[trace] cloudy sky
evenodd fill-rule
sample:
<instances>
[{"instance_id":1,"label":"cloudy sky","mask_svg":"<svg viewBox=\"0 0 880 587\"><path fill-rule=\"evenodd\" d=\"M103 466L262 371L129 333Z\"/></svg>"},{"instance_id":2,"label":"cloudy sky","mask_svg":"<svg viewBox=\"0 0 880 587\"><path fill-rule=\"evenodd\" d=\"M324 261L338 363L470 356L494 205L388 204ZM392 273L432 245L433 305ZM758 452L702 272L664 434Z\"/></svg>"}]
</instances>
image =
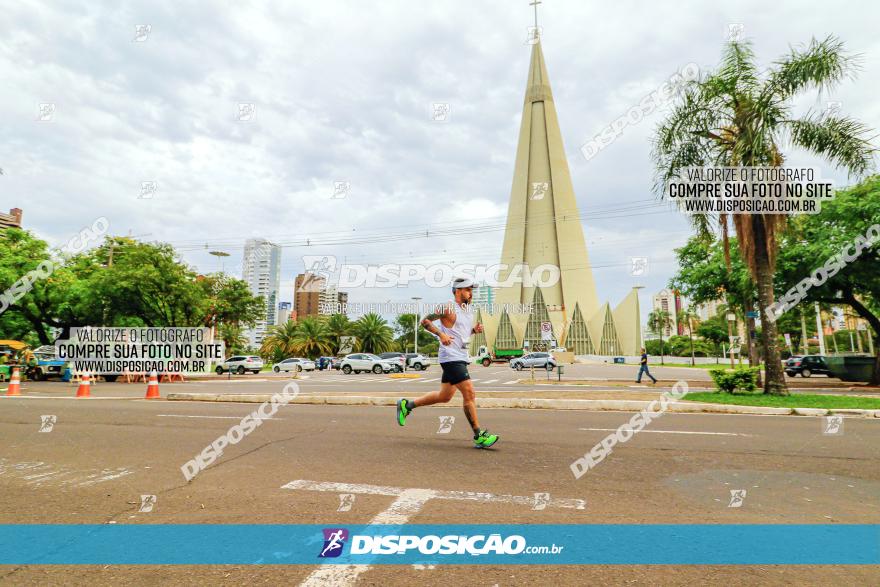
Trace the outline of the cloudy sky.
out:
<instances>
[{"instance_id":1,"label":"cloudy sky","mask_svg":"<svg viewBox=\"0 0 880 587\"><path fill-rule=\"evenodd\" d=\"M334 255L348 263L493 263L499 260L529 56L526 37L533 15L527 1L243 2L190 3L155 0L141 3L19 2L5 6L0 27L0 63L3 73L0 209L23 208L25 227L57 245L103 214L110 220L110 232L173 243L200 272L219 271L222 263L207 251L226 250L225 270L240 275L243 243L249 237L266 237L284 246L281 300L292 300L293 278L303 269L302 255ZM654 201L648 140L664 109L627 128L617 140L588 162L578 151L583 144L690 62L709 69L716 63L730 24L740 24L764 64L814 36L839 35L851 52L862 54L862 72L830 95L809 94L797 103L799 113L840 101L842 111L880 129L880 40L872 23L880 22L880 7L873 1L832 4L825 2L586 2L544 0L539 12L544 51L600 298L616 303L635 283L644 284L643 309L674 272L673 248L685 242L690 227L683 217ZM487 228L466 238L411 237L365 245L357 239L449 228L460 223ZM408 288L352 291L352 301L408 300L413 294L433 299L446 295L412 286ZM820 165L824 174L845 185L845 175L796 151L787 151L789 164ZM632 255L649 258L649 275L636 279L628 270ZM431 121L432 103L449 103L448 121ZM331 198L337 181L351 182L347 198ZM239 121L239 104L255 104L253 120ZM159 186L151 197L141 197L143 181ZM40 104L53 104L50 120L40 120ZM149 26L139 37L136 25Z\"/></svg>"}]
</instances>

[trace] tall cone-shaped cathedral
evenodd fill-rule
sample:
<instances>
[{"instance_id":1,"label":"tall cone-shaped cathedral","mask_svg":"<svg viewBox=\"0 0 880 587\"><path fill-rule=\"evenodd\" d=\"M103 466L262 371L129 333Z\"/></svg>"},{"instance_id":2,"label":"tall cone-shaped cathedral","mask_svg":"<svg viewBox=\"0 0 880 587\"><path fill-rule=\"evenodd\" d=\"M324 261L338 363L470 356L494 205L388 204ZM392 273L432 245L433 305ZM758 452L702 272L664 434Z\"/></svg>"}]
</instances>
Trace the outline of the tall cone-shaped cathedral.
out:
<instances>
[{"instance_id":1,"label":"tall cone-shaped cathedral","mask_svg":"<svg viewBox=\"0 0 880 587\"><path fill-rule=\"evenodd\" d=\"M573 187L541 44L539 39L532 47L501 260L502 268L495 297L495 311L482 311L479 317L486 329L485 341L481 336L480 343L499 348L519 348L527 341L530 349L548 344L540 326L549 322L552 327L551 344L563 346L576 354L637 354L642 338L631 334L639 330L638 295L629 297L613 314L607 304L600 305L586 247L581 220ZM501 310L516 304L531 304L531 313L523 313ZM543 265L558 268L558 279L548 279L551 273L535 271ZM618 336L618 321L626 331L627 336Z\"/></svg>"}]
</instances>

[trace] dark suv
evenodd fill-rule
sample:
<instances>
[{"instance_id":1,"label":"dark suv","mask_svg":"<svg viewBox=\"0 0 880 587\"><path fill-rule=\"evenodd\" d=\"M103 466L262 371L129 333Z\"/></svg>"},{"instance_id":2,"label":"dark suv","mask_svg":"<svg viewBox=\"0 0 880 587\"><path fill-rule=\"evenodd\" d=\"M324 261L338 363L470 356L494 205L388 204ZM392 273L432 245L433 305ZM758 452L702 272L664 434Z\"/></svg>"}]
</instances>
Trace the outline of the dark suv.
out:
<instances>
[{"instance_id":1,"label":"dark suv","mask_svg":"<svg viewBox=\"0 0 880 587\"><path fill-rule=\"evenodd\" d=\"M793 377L799 374L804 377L809 377L813 374L823 374L829 377L833 377L830 371L824 357L819 355L809 355L804 357L795 356L788 359L785 364L785 371L788 376Z\"/></svg>"}]
</instances>

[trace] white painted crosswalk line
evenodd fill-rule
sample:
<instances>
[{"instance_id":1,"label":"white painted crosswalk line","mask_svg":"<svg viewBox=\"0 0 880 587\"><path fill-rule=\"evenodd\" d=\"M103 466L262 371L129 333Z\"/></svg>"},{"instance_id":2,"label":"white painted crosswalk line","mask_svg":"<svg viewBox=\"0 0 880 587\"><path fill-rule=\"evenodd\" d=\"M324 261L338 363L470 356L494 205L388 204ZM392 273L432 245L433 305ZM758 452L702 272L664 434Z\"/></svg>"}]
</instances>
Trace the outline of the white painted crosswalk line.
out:
<instances>
[{"instance_id":1,"label":"white painted crosswalk line","mask_svg":"<svg viewBox=\"0 0 880 587\"><path fill-rule=\"evenodd\" d=\"M492 380L488 380L484 381L484 384L488 384L493 383L499 380L497 379L490 379Z\"/></svg>"},{"instance_id":2,"label":"white painted crosswalk line","mask_svg":"<svg viewBox=\"0 0 880 587\"><path fill-rule=\"evenodd\" d=\"M507 385L515 384L519 381L515 380L512 380L510 381L505 382L502 384Z\"/></svg>"}]
</instances>

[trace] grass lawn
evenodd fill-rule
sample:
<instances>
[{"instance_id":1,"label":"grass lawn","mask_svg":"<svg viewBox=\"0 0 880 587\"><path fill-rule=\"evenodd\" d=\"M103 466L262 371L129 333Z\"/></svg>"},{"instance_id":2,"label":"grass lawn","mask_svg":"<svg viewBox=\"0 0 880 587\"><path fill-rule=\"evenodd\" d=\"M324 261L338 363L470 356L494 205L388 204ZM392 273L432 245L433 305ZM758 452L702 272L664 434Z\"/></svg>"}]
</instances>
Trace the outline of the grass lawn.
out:
<instances>
[{"instance_id":1,"label":"grass lawn","mask_svg":"<svg viewBox=\"0 0 880 587\"><path fill-rule=\"evenodd\" d=\"M861 409L880 409L880 398L858 397L854 396L793 394L789 396L773 396L762 394L732 394L713 392L696 392L686 394L683 399L689 401L725 404L771 407L791 407L838 409L854 408Z\"/></svg>"}]
</instances>

